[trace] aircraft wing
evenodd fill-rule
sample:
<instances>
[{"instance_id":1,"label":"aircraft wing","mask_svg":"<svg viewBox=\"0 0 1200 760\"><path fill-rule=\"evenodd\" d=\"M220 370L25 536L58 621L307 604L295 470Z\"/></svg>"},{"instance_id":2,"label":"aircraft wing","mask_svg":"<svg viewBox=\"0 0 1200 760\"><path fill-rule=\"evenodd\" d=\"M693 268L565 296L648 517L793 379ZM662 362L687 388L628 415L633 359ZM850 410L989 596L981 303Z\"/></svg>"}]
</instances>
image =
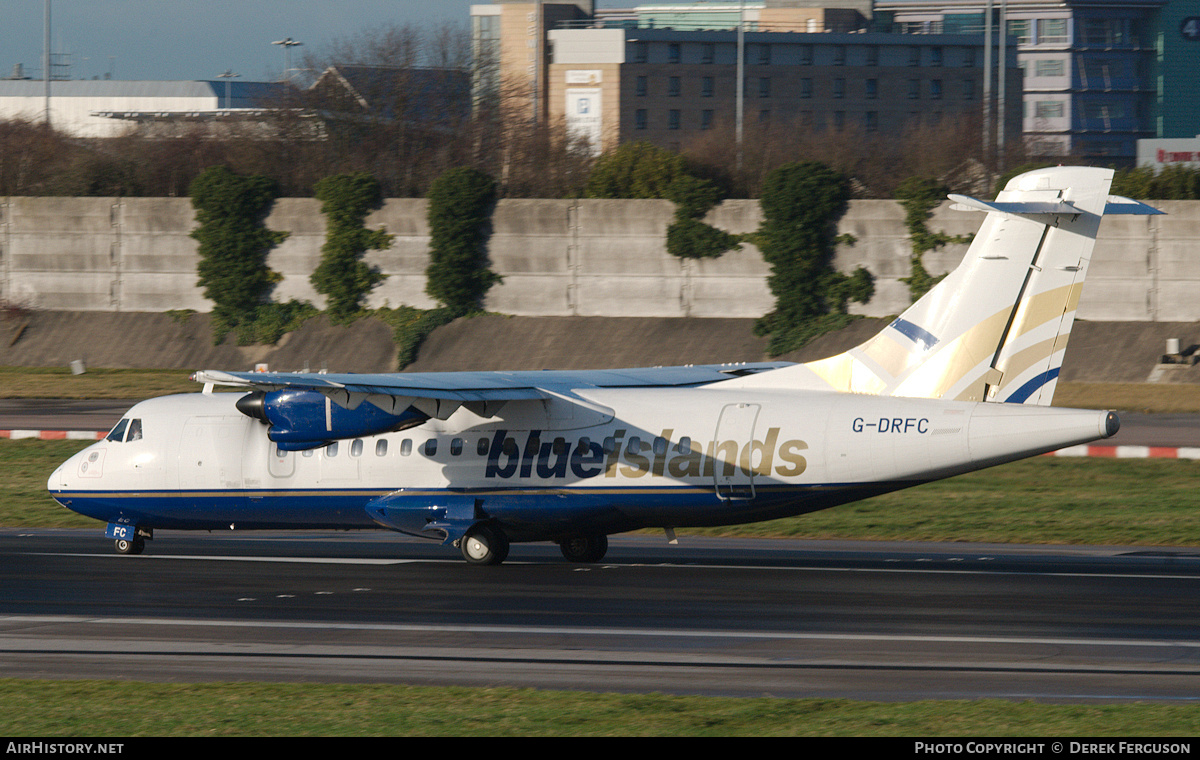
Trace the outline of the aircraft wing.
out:
<instances>
[{"instance_id":1,"label":"aircraft wing","mask_svg":"<svg viewBox=\"0 0 1200 760\"><path fill-rule=\"evenodd\" d=\"M445 406L495 404L502 402L543 399L581 388L618 388L685 387L698 386L786 366L788 361L601 370L560 370L493 372L446 372L361 374L199 371L191 377L198 382L240 387L267 392L278 390L302 390L319 392L340 405L353 409L364 399L390 411L417 401L451 402Z\"/></svg>"}]
</instances>

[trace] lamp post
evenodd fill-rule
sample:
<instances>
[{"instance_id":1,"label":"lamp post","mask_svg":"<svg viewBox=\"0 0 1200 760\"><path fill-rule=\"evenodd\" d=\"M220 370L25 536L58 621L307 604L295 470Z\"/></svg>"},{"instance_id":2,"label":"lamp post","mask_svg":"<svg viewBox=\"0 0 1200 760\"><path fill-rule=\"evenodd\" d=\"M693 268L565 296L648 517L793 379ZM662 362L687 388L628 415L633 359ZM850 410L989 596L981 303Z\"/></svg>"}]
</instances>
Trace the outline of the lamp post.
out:
<instances>
[{"instance_id":1,"label":"lamp post","mask_svg":"<svg viewBox=\"0 0 1200 760\"><path fill-rule=\"evenodd\" d=\"M233 72L229 69L228 69L217 77L225 79L225 108L228 109L231 107L231 79L242 75Z\"/></svg>"},{"instance_id":2,"label":"lamp post","mask_svg":"<svg viewBox=\"0 0 1200 760\"><path fill-rule=\"evenodd\" d=\"M744 30L745 26L745 1L741 0L740 4L736 42L736 52L737 58L735 70L736 79L735 100L735 129L736 151L736 168L740 175L743 165L744 102L745 70L744 72L745 44Z\"/></svg>"},{"instance_id":3,"label":"lamp post","mask_svg":"<svg viewBox=\"0 0 1200 760\"><path fill-rule=\"evenodd\" d=\"M271 44L281 46L284 51L285 64L283 74L283 81L289 81L290 77L289 73L290 69L290 49L295 46L299 46L303 44L302 42L293 40L292 38L286 37L284 39L272 42Z\"/></svg>"},{"instance_id":4,"label":"lamp post","mask_svg":"<svg viewBox=\"0 0 1200 760\"><path fill-rule=\"evenodd\" d=\"M51 90L50 53L51 31L51 0L44 0L44 28L43 51L43 77L44 99L44 119L47 127L51 126L51 115L50 106Z\"/></svg>"}]
</instances>

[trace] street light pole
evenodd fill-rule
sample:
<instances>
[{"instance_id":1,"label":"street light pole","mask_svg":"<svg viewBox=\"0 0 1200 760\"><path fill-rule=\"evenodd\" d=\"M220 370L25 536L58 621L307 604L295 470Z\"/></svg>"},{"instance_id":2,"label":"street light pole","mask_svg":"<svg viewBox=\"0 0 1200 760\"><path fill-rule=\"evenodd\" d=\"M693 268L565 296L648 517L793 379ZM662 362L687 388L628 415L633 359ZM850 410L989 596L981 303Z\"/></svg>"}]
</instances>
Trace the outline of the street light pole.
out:
<instances>
[{"instance_id":1,"label":"street light pole","mask_svg":"<svg viewBox=\"0 0 1200 760\"><path fill-rule=\"evenodd\" d=\"M241 75L233 72L229 69L228 69L217 77L225 79L225 108L228 109L231 107L231 94L230 90L231 86L231 79L235 77L240 77Z\"/></svg>"},{"instance_id":2,"label":"street light pole","mask_svg":"<svg viewBox=\"0 0 1200 760\"><path fill-rule=\"evenodd\" d=\"M741 172L743 164L744 97L744 55L745 0L741 0L739 11L739 17L737 34L736 93L735 119L736 125L736 164L738 172Z\"/></svg>"},{"instance_id":3,"label":"street light pole","mask_svg":"<svg viewBox=\"0 0 1200 760\"><path fill-rule=\"evenodd\" d=\"M43 75L44 89L44 117L46 126L50 128L51 122L50 102L51 92L50 51L51 27L51 0L45 0L44 5Z\"/></svg>"},{"instance_id":4,"label":"street light pole","mask_svg":"<svg viewBox=\"0 0 1200 760\"><path fill-rule=\"evenodd\" d=\"M283 39L273 42L270 44L282 46L284 51L285 64L283 74L283 81L289 81L290 77L289 73L290 69L290 49L295 46L299 46L304 43L296 41L289 37Z\"/></svg>"}]
</instances>

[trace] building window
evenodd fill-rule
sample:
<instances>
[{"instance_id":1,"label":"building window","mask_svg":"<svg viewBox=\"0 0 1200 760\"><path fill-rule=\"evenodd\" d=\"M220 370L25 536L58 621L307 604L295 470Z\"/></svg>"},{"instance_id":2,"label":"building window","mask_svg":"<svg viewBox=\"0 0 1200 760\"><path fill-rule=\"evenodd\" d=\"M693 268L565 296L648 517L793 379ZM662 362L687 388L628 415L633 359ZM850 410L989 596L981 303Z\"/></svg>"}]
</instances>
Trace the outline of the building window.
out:
<instances>
[{"instance_id":1,"label":"building window","mask_svg":"<svg viewBox=\"0 0 1200 760\"><path fill-rule=\"evenodd\" d=\"M813 61L813 49L811 44L801 44L798 49L798 61L799 65L812 65Z\"/></svg>"},{"instance_id":2,"label":"building window","mask_svg":"<svg viewBox=\"0 0 1200 760\"><path fill-rule=\"evenodd\" d=\"M647 63L648 59L648 42L635 42L633 45L633 53L631 57L633 63Z\"/></svg>"},{"instance_id":3,"label":"building window","mask_svg":"<svg viewBox=\"0 0 1200 760\"><path fill-rule=\"evenodd\" d=\"M1065 110L1063 101L1038 101L1035 105L1035 118L1054 118L1063 117Z\"/></svg>"},{"instance_id":4,"label":"building window","mask_svg":"<svg viewBox=\"0 0 1200 760\"><path fill-rule=\"evenodd\" d=\"M876 132L878 129L878 113L874 111L869 111L865 113L864 124L864 129L868 132Z\"/></svg>"},{"instance_id":5,"label":"building window","mask_svg":"<svg viewBox=\"0 0 1200 760\"><path fill-rule=\"evenodd\" d=\"M877 46L872 45L866 47L866 66L878 66L879 52Z\"/></svg>"},{"instance_id":6,"label":"building window","mask_svg":"<svg viewBox=\"0 0 1200 760\"><path fill-rule=\"evenodd\" d=\"M758 122L761 124L768 124L770 121L771 111L768 109L761 109L758 114Z\"/></svg>"},{"instance_id":7,"label":"building window","mask_svg":"<svg viewBox=\"0 0 1200 760\"><path fill-rule=\"evenodd\" d=\"M701 110L701 130L708 130L712 128L714 111L710 109Z\"/></svg>"},{"instance_id":8,"label":"building window","mask_svg":"<svg viewBox=\"0 0 1200 760\"><path fill-rule=\"evenodd\" d=\"M1027 19L1011 19L1007 24L1009 36L1016 37L1019 45L1028 45L1031 41L1031 22Z\"/></svg>"},{"instance_id":9,"label":"building window","mask_svg":"<svg viewBox=\"0 0 1200 760\"><path fill-rule=\"evenodd\" d=\"M757 46L758 48L757 65L770 65L771 61L771 48L770 44L761 44Z\"/></svg>"},{"instance_id":10,"label":"building window","mask_svg":"<svg viewBox=\"0 0 1200 760\"><path fill-rule=\"evenodd\" d=\"M909 56L908 65L911 67L915 67L920 66L921 60L921 51L920 47L914 45L909 48Z\"/></svg>"},{"instance_id":11,"label":"building window","mask_svg":"<svg viewBox=\"0 0 1200 760\"><path fill-rule=\"evenodd\" d=\"M811 78L800 78L800 98L805 99L811 99L813 92L813 84Z\"/></svg>"},{"instance_id":12,"label":"building window","mask_svg":"<svg viewBox=\"0 0 1200 760\"><path fill-rule=\"evenodd\" d=\"M768 77L760 77L758 80L758 97L763 98L767 98L771 97L771 79Z\"/></svg>"},{"instance_id":13,"label":"building window","mask_svg":"<svg viewBox=\"0 0 1200 760\"><path fill-rule=\"evenodd\" d=\"M934 100L940 100L942 97L942 80L939 79L930 80L930 98Z\"/></svg>"},{"instance_id":14,"label":"building window","mask_svg":"<svg viewBox=\"0 0 1200 760\"><path fill-rule=\"evenodd\" d=\"M833 80L832 97L836 99L840 99L845 97L845 79L839 78Z\"/></svg>"},{"instance_id":15,"label":"building window","mask_svg":"<svg viewBox=\"0 0 1200 760\"><path fill-rule=\"evenodd\" d=\"M715 43L703 43L702 48L701 62L705 64L712 64L715 59Z\"/></svg>"},{"instance_id":16,"label":"building window","mask_svg":"<svg viewBox=\"0 0 1200 760\"><path fill-rule=\"evenodd\" d=\"M668 61L671 63L679 63L681 60L681 47L679 43L669 43L668 48Z\"/></svg>"},{"instance_id":17,"label":"building window","mask_svg":"<svg viewBox=\"0 0 1200 760\"><path fill-rule=\"evenodd\" d=\"M635 129L639 130L643 130L647 129L647 109L637 109L635 112Z\"/></svg>"},{"instance_id":18,"label":"building window","mask_svg":"<svg viewBox=\"0 0 1200 760\"><path fill-rule=\"evenodd\" d=\"M701 78L701 97L713 97L714 91L714 78L710 76L706 76Z\"/></svg>"},{"instance_id":19,"label":"building window","mask_svg":"<svg viewBox=\"0 0 1200 760\"><path fill-rule=\"evenodd\" d=\"M1128 20L1122 19L1084 19L1081 35L1086 45L1108 47L1127 44L1131 40L1131 36L1127 28Z\"/></svg>"},{"instance_id":20,"label":"building window","mask_svg":"<svg viewBox=\"0 0 1200 760\"><path fill-rule=\"evenodd\" d=\"M1034 70L1034 75L1038 77L1059 77L1064 75L1065 71L1065 62L1061 59L1040 59L1035 62Z\"/></svg>"},{"instance_id":21,"label":"building window","mask_svg":"<svg viewBox=\"0 0 1200 760\"><path fill-rule=\"evenodd\" d=\"M1060 44L1068 42L1069 38L1067 34L1067 19L1042 19L1038 21L1038 43L1043 44Z\"/></svg>"},{"instance_id":22,"label":"building window","mask_svg":"<svg viewBox=\"0 0 1200 760\"><path fill-rule=\"evenodd\" d=\"M668 113L668 129L673 130L680 130L680 111L672 109Z\"/></svg>"},{"instance_id":23,"label":"building window","mask_svg":"<svg viewBox=\"0 0 1200 760\"><path fill-rule=\"evenodd\" d=\"M644 75L640 75L636 77L635 84L635 92L637 97L643 97L647 95L648 91L648 77Z\"/></svg>"},{"instance_id":24,"label":"building window","mask_svg":"<svg viewBox=\"0 0 1200 760\"><path fill-rule=\"evenodd\" d=\"M970 68L975 67L976 61L976 49L974 48L968 47L963 49L963 68Z\"/></svg>"},{"instance_id":25,"label":"building window","mask_svg":"<svg viewBox=\"0 0 1200 760\"><path fill-rule=\"evenodd\" d=\"M933 67L941 67L943 64L943 49L940 47L932 47L930 50L931 57L930 65Z\"/></svg>"},{"instance_id":26,"label":"building window","mask_svg":"<svg viewBox=\"0 0 1200 760\"><path fill-rule=\"evenodd\" d=\"M679 97L681 93L681 78L677 76L669 77L668 90L668 97Z\"/></svg>"},{"instance_id":27,"label":"building window","mask_svg":"<svg viewBox=\"0 0 1200 760\"><path fill-rule=\"evenodd\" d=\"M844 45L835 45L833 48L833 58L832 65L838 66L845 65L846 49Z\"/></svg>"},{"instance_id":28,"label":"building window","mask_svg":"<svg viewBox=\"0 0 1200 760\"><path fill-rule=\"evenodd\" d=\"M920 79L908 79L908 99L920 99Z\"/></svg>"},{"instance_id":29,"label":"building window","mask_svg":"<svg viewBox=\"0 0 1200 760\"><path fill-rule=\"evenodd\" d=\"M878 79L867 79L865 82L865 97L868 99L876 99L878 96Z\"/></svg>"},{"instance_id":30,"label":"building window","mask_svg":"<svg viewBox=\"0 0 1200 760\"><path fill-rule=\"evenodd\" d=\"M971 79L964 79L962 83L963 100L973 100L975 97L975 80Z\"/></svg>"},{"instance_id":31,"label":"building window","mask_svg":"<svg viewBox=\"0 0 1200 760\"><path fill-rule=\"evenodd\" d=\"M845 111L835 111L833 115L833 125L835 129L840 130L844 128L845 124Z\"/></svg>"}]
</instances>

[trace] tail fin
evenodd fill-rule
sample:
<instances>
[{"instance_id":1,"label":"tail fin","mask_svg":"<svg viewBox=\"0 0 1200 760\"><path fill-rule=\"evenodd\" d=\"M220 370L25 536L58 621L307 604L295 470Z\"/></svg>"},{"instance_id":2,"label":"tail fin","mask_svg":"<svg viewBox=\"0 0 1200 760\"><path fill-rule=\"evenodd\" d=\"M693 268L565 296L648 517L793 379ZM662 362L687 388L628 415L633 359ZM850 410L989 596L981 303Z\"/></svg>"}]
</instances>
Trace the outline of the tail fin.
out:
<instances>
[{"instance_id":1,"label":"tail fin","mask_svg":"<svg viewBox=\"0 0 1200 760\"><path fill-rule=\"evenodd\" d=\"M1026 173L1012 179L993 203L952 195L956 209L984 211L988 214L960 265L875 337L848 352L833 357L744 378L746 385L799 387L892 396L1050 405L1101 218L1106 213L1156 214L1160 212L1136 201L1108 196L1113 170L1087 167L1057 167Z\"/></svg>"}]
</instances>

